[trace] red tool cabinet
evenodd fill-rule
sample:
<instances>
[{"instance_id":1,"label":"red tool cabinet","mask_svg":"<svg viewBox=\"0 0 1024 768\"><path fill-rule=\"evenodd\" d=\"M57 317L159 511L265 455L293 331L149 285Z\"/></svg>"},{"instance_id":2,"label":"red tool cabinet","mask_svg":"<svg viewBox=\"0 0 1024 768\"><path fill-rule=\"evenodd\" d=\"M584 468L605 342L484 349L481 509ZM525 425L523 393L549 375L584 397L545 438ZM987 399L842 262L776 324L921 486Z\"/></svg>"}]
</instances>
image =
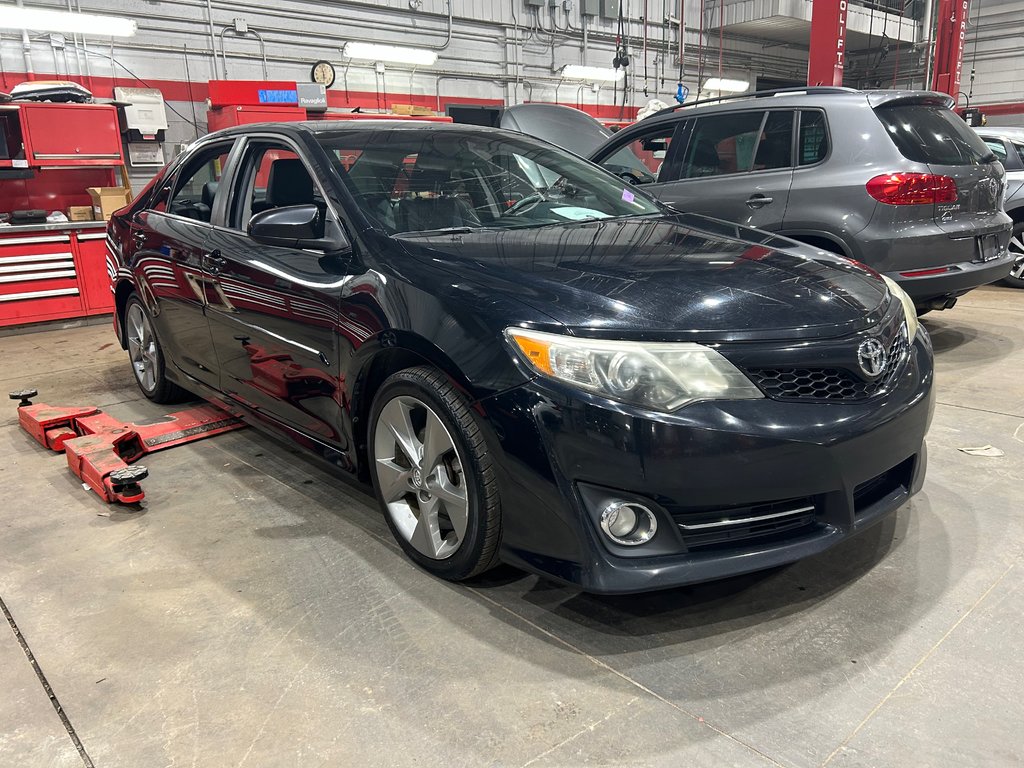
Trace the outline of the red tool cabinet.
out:
<instances>
[{"instance_id":1,"label":"red tool cabinet","mask_svg":"<svg viewBox=\"0 0 1024 768\"><path fill-rule=\"evenodd\" d=\"M0 129L4 153L0 157L0 212L33 209L67 212L70 206L92 206L87 187L125 186L126 182L116 108L110 105L59 104L26 102L0 105ZM73 318L112 312L113 303L106 266L106 222L87 221L0 227L0 326Z\"/></svg>"},{"instance_id":2,"label":"red tool cabinet","mask_svg":"<svg viewBox=\"0 0 1024 768\"><path fill-rule=\"evenodd\" d=\"M0 229L0 326L6 326L108 313L114 308L106 266L105 222L84 222L51 229L36 228L29 231L19 227L12 233L6 228Z\"/></svg>"}]
</instances>

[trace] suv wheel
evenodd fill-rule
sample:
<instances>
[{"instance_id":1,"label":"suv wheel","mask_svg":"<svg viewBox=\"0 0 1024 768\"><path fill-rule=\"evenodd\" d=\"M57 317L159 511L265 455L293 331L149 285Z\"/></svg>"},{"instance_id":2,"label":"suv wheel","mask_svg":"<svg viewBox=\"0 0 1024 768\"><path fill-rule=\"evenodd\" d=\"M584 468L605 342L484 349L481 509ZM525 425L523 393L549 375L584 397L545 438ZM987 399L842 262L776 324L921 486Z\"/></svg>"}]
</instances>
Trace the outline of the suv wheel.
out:
<instances>
[{"instance_id":1,"label":"suv wheel","mask_svg":"<svg viewBox=\"0 0 1024 768\"><path fill-rule=\"evenodd\" d=\"M496 564L500 530L500 503L494 470L480 428L464 397L443 374L433 368L419 367L400 371L386 380L375 397L371 414L369 449L370 469L376 494L392 533L407 555L424 569L444 579L458 581L472 577Z\"/></svg>"},{"instance_id":2,"label":"suv wheel","mask_svg":"<svg viewBox=\"0 0 1024 768\"><path fill-rule=\"evenodd\" d=\"M1004 283L1009 286L1016 288L1024 288L1024 222L1015 222L1009 246L1009 250L1014 258L1014 263L1008 277L1004 278Z\"/></svg>"}]
</instances>

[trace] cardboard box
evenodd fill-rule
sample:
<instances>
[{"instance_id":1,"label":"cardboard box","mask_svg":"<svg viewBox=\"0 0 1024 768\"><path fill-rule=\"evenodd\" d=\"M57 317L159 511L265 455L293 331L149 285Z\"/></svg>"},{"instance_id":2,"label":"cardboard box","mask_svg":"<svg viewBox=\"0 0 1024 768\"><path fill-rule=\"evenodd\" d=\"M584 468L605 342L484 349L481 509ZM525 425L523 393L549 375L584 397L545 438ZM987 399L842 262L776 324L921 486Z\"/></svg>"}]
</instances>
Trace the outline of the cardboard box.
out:
<instances>
[{"instance_id":1,"label":"cardboard box","mask_svg":"<svg viewBox=\"0 0 1024 768\"><path fill-rule=\"evenodd\" d=\"M391 109L392 113L397 115L414 116L434 116L435 113L427 107L417 105L397 104L392 104Z\"/></svg>"},{"instance_id":2,"label":"cardboard box","mask_svg":"<svg viewBox=\"0 0 1024 768\"><path fill-rule=\"evenodd\" d=\"M90 195L93 203L92 207L94 219L104 221L108 220L113 212L126 205L131 201L131 193L129 189L121 187L91 187L86 190Z\"/></svg>"},{"instance_id":3,"label":"cardboard box","mask_svg":"<svg viewBox=\"0 0 1024 768\"><path fill-rule=\"evenodd\" d=\"M93 208L90 206L70 206L67 212L68 220L74 222L89 221L93 221Z\"/></svg>"}]
</instances>

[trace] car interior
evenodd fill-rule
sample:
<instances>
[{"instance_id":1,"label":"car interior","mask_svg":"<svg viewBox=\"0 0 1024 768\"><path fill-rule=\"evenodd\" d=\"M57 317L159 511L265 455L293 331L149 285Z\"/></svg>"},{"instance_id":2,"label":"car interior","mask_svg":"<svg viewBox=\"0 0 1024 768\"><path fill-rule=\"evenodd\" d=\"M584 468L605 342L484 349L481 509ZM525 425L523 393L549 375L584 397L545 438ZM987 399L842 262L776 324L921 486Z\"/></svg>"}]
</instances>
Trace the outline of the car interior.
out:
<instances>
[{"instance_id":1,"label":"car interior","mask_svg":"<svg viewBox=\"0 0 1024 768\"><path fill-rule=\"evenodd\" d=\"M398 148L388 151L364 151L346 172L366 212L388 231L395 232L425 231L467 226L481 226L484 219L492 220L498 217L493 193L489 196L479 166L438 151L410 153L408 148ZM526 182L527 192L533 188Z\"/></svg>"},{"instance_id":2,"label":"car interior","mask_svg":"<svg viewBox=\"0 0 1024 768\"><path fill-rule=\"evenodd\" d=\"M251 191L239 194L234 211L230 217L236 228L246 231L252 215L275 208L315 203L323 205L324 201L317 191L314 182L302 160L289 151L276 148L266 148L251 161L243 175L246 180L240 188Z\"/></svg>"},{"instance_id":3,"label":"car interior","mask_svg":"<svg viewBox=\"0 0 1024 768\"><path fill-rule=\"evenodd\" d=\"M406 192L394 207L396 228L400 231L422 231L464 226L480 226L482 222L467 198L469 194L454 176L450 159L420 154L417 158L414 166L408 177Z\"/></svg>"}]
</instances>

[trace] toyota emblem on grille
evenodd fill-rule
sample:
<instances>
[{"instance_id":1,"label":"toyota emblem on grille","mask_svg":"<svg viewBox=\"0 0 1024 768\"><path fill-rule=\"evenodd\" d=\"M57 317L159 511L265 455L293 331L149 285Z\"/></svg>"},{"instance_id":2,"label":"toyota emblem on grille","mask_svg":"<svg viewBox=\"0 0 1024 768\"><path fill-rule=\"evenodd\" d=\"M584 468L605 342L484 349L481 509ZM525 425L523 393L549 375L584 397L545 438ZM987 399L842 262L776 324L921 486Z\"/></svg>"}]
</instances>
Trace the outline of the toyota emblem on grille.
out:
<instances>
[{"instance_id":1,"label":"toyota emblem on grille","mask_svg":"<svg viewBox=\"0 0 1024 768\"><path fill-rule=\"evenodd\" d=\"M862 342L859 346L857 352L858 363L865 374L873 378L879 376L885 369L887 361L887 355L884 347L877 339L869 338Z\"/></svg>"}]
</instances>

